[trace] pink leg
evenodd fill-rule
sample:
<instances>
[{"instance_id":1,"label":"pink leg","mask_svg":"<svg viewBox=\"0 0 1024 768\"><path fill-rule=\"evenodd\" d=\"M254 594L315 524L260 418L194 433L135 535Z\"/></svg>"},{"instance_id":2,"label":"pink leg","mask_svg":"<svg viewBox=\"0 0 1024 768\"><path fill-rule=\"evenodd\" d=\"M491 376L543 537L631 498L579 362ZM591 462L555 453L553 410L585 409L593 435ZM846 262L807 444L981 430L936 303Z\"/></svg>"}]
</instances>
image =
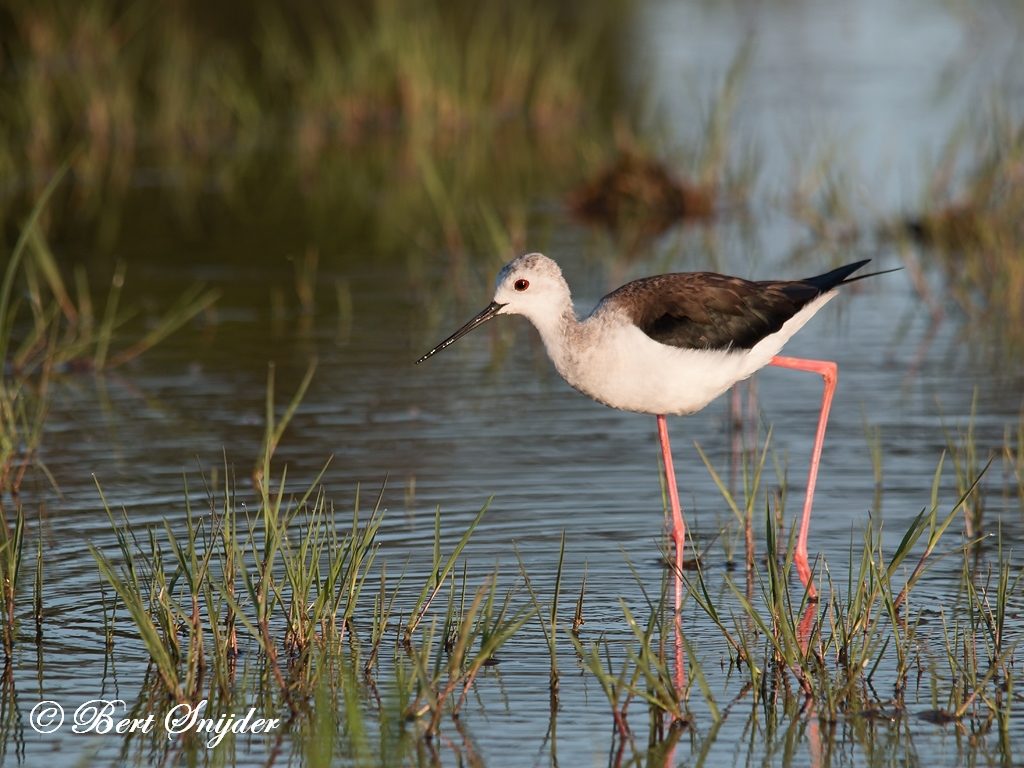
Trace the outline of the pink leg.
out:
<instances>
[{"instance_id":1,"label":"pink leg","mask_svg":"<svg viewBox=\"0 0 1024 768\"><path fill-rule=\"evenodd\" d=\"M672 537L675 547L675 605L674 624L675 628L676 684L678 694L682 695L685 679L681 626L682 582L682 574L685 539L685 526L682 515L667 429L666 419L664 415L657 415L657 422L666 479L672 511L673 528Z\"/></svg>"},{"instance_id":2,"label":"pink leg","mask_svg":"<svg viewBox=\"0 0 1024 768\"><path fill-rule=\"evenodd\" d=\"M798 573L811 599L817 599L817 592L813 583L808 557L807 543L815 486L830 408L838 377L838 368L834 362L779 356L772 358L771 364L780 367L817 373L824 378L824 389L821 408L812 453L805 500L794 559Z\"/></svg>"}]
</instances>

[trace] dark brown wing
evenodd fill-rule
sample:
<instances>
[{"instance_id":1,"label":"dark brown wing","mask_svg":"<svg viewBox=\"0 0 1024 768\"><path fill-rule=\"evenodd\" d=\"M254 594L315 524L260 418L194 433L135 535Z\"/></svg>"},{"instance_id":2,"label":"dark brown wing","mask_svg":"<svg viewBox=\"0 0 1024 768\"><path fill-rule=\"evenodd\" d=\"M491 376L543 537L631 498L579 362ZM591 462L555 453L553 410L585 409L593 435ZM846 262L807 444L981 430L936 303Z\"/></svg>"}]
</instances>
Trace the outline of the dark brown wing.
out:
<instances>
[{"instance_id":1,"label":"dark brown wing","mask_svg":"<svg viewBox=\"0 0 1024 768\"><path fill-rule=\"evenodd\" d=\"M632 281L606 296L602 302L625 312L644 333L661 343L682 348L721 350L751 348L764 338L780 330L784 323L810 301L840 284L853 272L867 262L858 262L826 274L800 281L772 281L754 282L713 273L685 273L664 275Z\"/></svg>"}]
</instances>

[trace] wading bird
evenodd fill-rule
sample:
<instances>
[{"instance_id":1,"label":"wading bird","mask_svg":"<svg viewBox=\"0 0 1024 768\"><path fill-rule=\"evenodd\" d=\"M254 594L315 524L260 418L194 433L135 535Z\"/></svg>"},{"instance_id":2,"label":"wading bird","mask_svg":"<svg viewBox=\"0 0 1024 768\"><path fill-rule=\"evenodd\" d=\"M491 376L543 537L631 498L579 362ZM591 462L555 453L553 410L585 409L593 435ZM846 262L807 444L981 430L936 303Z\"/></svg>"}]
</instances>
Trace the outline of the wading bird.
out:
<instances>
[{"instance_id":1,"label":"wading bird","mask_svg":"<svg viewBox=\"0 0 1024 768\"><path fill-rule=\"evenodd\" d=\"M816 373L824 378L824 391L819 415L794 559L799 576L812 599L817 596L808 559L807 540L817 473L838 371L835 362L778 356L784 345L845 284L881 273L850 277L868 261L855 262L818 276L792 281L753 281L707 272L665 274L631 281L604 297L584 320L577 317L568 286L557 263L540 253L531 253L512 260L498 273L493 301L476 316L416 362L421 363L492 318L504 314L523 314L538 330L548 354L561 376L575 389L601 403L618 409L655 415L672 511L677 576L682 569L685 532L666 424L666 415L686 415L699 411L732 386L768 365ZM676 578L676 615L681 604L681 580Z\"/></svg>"}]
</instances>

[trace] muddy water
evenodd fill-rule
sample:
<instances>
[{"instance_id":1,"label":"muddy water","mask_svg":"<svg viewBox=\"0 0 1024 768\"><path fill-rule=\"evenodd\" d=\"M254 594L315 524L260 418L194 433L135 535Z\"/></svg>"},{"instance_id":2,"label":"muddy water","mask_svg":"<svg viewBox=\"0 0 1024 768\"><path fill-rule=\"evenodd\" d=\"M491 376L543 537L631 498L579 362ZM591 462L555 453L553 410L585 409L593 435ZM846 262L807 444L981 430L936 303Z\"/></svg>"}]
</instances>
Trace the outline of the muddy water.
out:
<instances>
[{"instance_id":1,"label":"muddy water","mask_svg":"<svg viewBox=\"0 0 1024 768\"><path fill-rule=\"evenodd\" d=\"M115 668L105 662L97 570L82 541L110 549L114 543L91 476L133 523L182 520L183 474L196 494L197 472L229 462L238 477L247 477L260 445L267 362L275 362L280 399L293 390L312 356L319 360L314 384L280 452L297 481L308 480L333 456L325 485L341 509L384 488L380 560L415 577L429 566L434 509L440 508L448 546L489 499L491 507L466 553L472 566L484 571L498 563L508 584L515 582L515 546L540 592L550 594L560 536L566 532L566 591L573 593L587 568L586 636L628 637L618 600L642 610L642 587L656 593L663 572L658 560L662 513L653 418L609 410L582 398L558 379L526 321L504 317L419 368L411 362L490 300L485 277L469 295L430 297L402 265L382 265L358 242L345 254L322 254L316 310L305 316L292 298L274 310L273 289L293 282L293 265L212 269L208 264L240 262L213 251L246 235L222 230L196 244L183 262L132 256L131 286L142 294L172 294L199 278L224 290L216 321L182 333L126 368L104 378L68 377L56 383L50 433L43 459L61 488L56 496L38 478L32 492L48 498L42 522L49 598L41 673L31 644L23 644L13 668L19 712L44 698L70 704L100 696L133 699L141 684L146 657L123 619ZM837 255L813 250L796 260L791 255L810 235L783 212L794 166L830 142L849 173L850 192L865 219L909 210L919 201L926 164L977 98L977 84L1004 75L998 53L1019 28L993 13L971 23L932 3L876 4L648 4L631 33L639 43L633 76L669 114L683 141L696 135L691 113L715 90L744 36L754 34L750 69L737 106L738 143L756 147L763 167L748 212L726 216L709 228L673 233L639 261L623 262L608 241L574 225L555 207L542 205L544 249L562 264L581 312L624 279L669 269L717 268L756 278L800 277L855 258L873 257L879 268L900 265L891 246L862 242ZM983 453L998 445L1020 412L1024 365L984 353L984 339L963 343L952 320L924 345L932 323L903 272L859 283L823 310L787 348L789 354L837 360L840 379L819 480L810 548L843 576L871 513L890 551L929 499L932 478L950 428L965 424L976 396L976 434ZM601 764L613 757L609 708L595 681L579 672L567 644L556 740L549 740L548 663L538 627L527 625L477 684L478 699L463 718L467 740L441 753L443 764L472 752L488 765ZM682 500L712 583L721 584L730 563L726 544L739 545L728 508L693 446L697 441L724 477L729 477L737 438L726 397L691 418L670 420ZM743 435L771 430L778 466L767 471L766 486L788 482L787 526L798 511L821 386L814 376L770 369L756 378L756 412L746 417ZM846 765L903 762L930 753L935 764L960 764L964 747L953 729L916 721L877 743L846 722L831 735L831 761ZM771 760L792 736L794 764L816 763L805 722L773 741L748 734L745 717L712 732L699 727L682 738L675 759L688 763L702 752L716 764ZM119 762L120 740L71 734L37 735L23 724L8 733L5 762L76 764ZM716 629L690 605L686 613L687 638L701 651L720 703L739 691L719 665L728 652ZM917 588L916 601L951 601L956 594L961 560L954 556L938 563ZM1018 500L992 493L987 514L1000 521L1006 548L1015 548L1023 534ZM255 739L233 757L240 764L262 764L270 754L269 743ZM879 428L883 475L878 489L867 430ZM340 280L352 297L352 311L339 312L332 287ZM973 758L982 763L1001 761L994 735ZM956 500L952 472L946 472L940 497L948 506ZM1024 721L1012 719L1009 745L1024 746ZM986 25L986 50L977 56L974 24ZM488 275L503 255L473 266L473 274ZM306 235L296 230L283 238L299 251ZM297 762L301 747L286 738L283 752ZM439 253L422 271L445 272ZM696 695L697 722L711 722ZM931 708L925 691L915 705Z\"/></svg>"}]
</instances>

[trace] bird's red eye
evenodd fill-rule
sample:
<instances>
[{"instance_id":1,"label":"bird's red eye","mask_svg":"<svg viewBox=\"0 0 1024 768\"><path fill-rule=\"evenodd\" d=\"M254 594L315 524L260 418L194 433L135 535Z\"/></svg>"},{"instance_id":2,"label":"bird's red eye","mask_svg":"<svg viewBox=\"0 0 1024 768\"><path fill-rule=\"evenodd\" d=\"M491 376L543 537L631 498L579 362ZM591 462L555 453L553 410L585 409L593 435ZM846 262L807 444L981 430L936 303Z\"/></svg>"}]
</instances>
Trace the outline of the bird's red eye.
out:
<instances>
[{"instance_id":1,"label":"bird's red eye","mask_svg":"<svg viewBox=\"0 0 1024 768\"><path fill-rule=\"evenodd\" d=\"M529 286L529 281L522 279L518 279L514 284L514 290L521 292L527 290Z\"/></svg>"}]
</instances>

